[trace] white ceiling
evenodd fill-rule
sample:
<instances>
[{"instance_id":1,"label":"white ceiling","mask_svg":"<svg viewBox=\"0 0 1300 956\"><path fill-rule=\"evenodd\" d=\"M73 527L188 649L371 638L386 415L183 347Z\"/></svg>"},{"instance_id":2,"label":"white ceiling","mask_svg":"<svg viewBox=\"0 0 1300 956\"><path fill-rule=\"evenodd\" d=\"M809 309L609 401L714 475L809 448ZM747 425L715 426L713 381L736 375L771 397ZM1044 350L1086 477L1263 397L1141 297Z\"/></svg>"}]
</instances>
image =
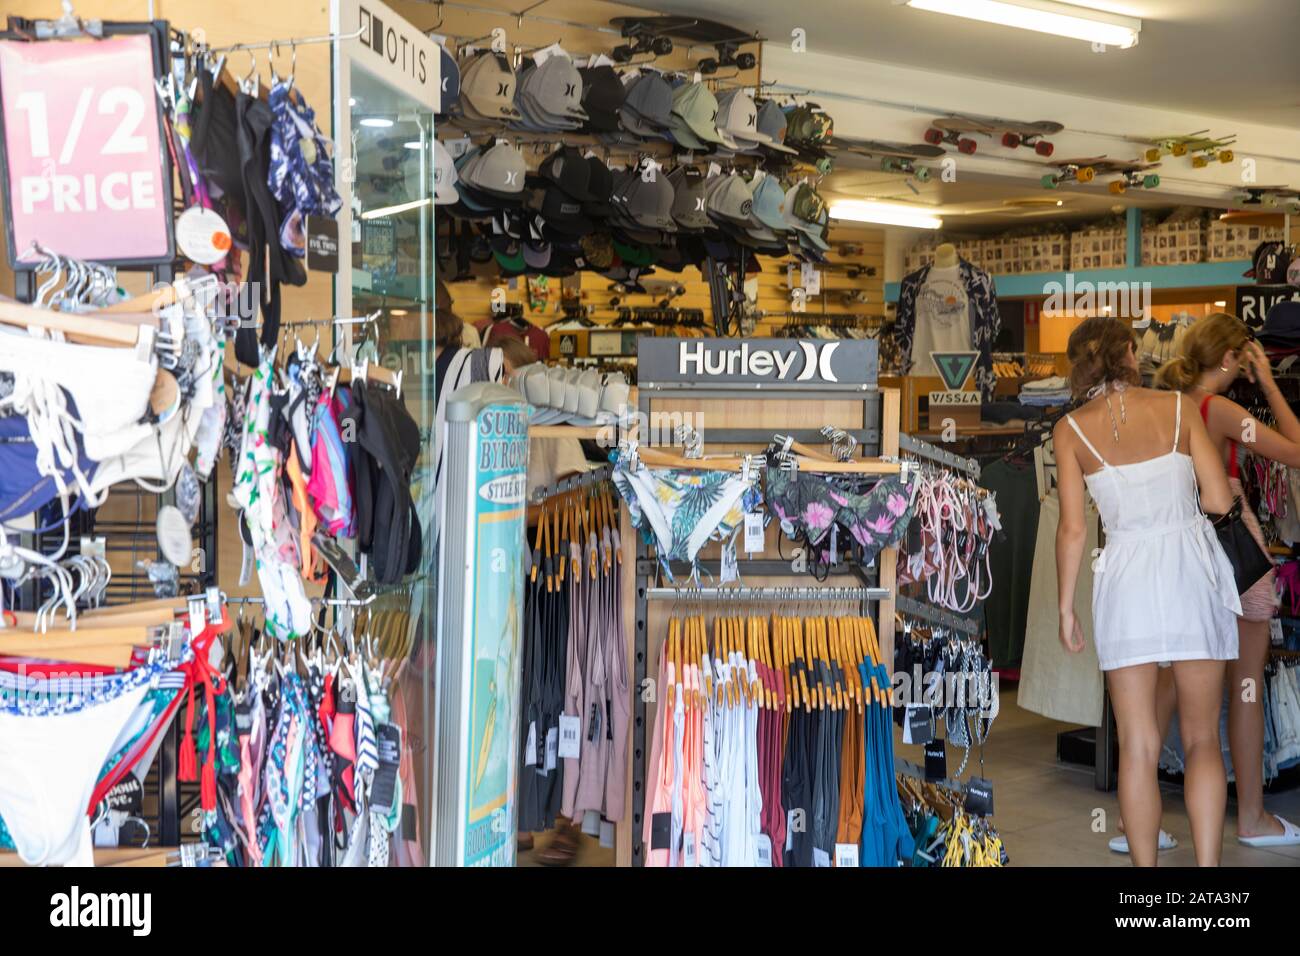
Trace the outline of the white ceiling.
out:
<instances>
[{"instance_id":1,"label":"white ceiling","mask_svg":"<svg viewBox=\"0 0 1300 956\"><path fill-rule=\"evenodd\" d=\"M760 33L772 42L786 42L795 27L805 29L808 51L872 60L1127 103L1134 103L1300 129L1300 2L1295 0L1094 0L1078 4L1142 19L1140 42L1135 48L1094 53L1088 43L916 10L883 0L647 0L639 5L666 13L697 15ZM988 113L997 115L997 104L989 104Z\"/></svg>"}]
</instances>

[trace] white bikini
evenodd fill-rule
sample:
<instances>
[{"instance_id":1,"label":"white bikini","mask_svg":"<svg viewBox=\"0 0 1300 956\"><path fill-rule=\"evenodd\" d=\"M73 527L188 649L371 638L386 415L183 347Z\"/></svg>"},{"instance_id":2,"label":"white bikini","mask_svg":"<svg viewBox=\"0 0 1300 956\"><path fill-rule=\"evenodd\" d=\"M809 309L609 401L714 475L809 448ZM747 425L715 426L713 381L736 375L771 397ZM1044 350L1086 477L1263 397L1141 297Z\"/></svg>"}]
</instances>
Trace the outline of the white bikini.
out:
<instances>
[{"instance_id":1,"label":"white bikini","mask_svg":"<svg viewBox=\"0 0 1300 956\"><path fill-rule=\"evenodd\" d=\"M1114 465L1107 463L1069 414L1065 418L1088 450L1103 466L1084 480L1099 509L1105 533L1105 548L1094 552L1093 618L1099 665L1103 671L1145 663L1203 659L1226 660L1238 657L1237 616L1242 612L1232 569L1209 521L1200 509L1192 457L1177 451L1181 422L1181 393L1175 393L1176 424L1173 448L1166 454L1137 463Z\"/></svg>"}]
</instances>

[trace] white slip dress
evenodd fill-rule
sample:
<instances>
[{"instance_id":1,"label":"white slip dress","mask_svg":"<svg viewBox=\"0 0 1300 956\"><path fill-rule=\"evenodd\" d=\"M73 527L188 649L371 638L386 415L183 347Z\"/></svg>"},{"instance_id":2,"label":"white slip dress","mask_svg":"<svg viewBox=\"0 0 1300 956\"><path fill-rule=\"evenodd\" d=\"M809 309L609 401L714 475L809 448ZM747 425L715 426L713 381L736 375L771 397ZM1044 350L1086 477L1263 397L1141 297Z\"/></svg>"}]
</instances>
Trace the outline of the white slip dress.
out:
<instances>
[{"instance_id":1,"label":"white slip dress","mask_svg":"<svg viewBox=\"0 0 1300 956\"><path fill-rule=\"evenodd\" d=\"M1101 671L1147 663L1205 659L1226 660L1238 657L1237 615L1242 612L1232 567L1200 505L1192 457L1177 451L1181 422L1181 393L1175 393L1176 421L1173 449L1168 453L1139 463L1109 465L1069 414L1065 417L1081 440L1103 467L1084 478L1099 511L1105 534L1105 547L1094 552L1093 613L1095 642Z\"/></svg>"}]
</instances>

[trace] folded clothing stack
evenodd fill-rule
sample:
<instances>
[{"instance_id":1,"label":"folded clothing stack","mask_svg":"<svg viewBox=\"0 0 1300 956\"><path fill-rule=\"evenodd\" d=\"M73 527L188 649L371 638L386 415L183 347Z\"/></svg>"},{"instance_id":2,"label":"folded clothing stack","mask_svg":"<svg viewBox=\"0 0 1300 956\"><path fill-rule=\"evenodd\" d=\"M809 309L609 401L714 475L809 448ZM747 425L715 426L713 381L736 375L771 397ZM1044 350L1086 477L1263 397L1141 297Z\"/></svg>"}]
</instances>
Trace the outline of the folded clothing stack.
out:
<instances>
[{"instance_id":1,"label":"folded clothing stack","mask_svg":"<svg viewBox=\"0 0 1300 956\"><path fill-rule=\"evenodd\" d=\"M1071 397L1068 381L1061 375L1047 378L1023 384L1018 397L1021 404L1038 407L1047 407L1067 404Z\"/></svg>"}]
</instances>

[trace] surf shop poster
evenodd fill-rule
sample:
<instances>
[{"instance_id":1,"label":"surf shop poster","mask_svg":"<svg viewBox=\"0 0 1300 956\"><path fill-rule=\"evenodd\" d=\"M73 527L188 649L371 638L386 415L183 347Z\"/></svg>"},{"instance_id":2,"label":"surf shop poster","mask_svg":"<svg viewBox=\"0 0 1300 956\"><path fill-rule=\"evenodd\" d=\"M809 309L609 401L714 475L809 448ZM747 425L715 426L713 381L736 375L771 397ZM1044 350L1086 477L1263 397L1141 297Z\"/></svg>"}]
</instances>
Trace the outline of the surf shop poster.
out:
<instances>
[{"instance_id":1,"label":"surf shop poster","mask_svg":"<svg viewBox=\"0 0 1300 956\"><path fill-rule=\"evenodd\" d=\"M478 413L475 452L477 458L473 617L470 655L469 738L464 857L465 866L513 866L516 848L515 767L519 751L520 658L523 605L523 565L528 447L526 405L497 403Z\"/></svg>"}]
</instances>

